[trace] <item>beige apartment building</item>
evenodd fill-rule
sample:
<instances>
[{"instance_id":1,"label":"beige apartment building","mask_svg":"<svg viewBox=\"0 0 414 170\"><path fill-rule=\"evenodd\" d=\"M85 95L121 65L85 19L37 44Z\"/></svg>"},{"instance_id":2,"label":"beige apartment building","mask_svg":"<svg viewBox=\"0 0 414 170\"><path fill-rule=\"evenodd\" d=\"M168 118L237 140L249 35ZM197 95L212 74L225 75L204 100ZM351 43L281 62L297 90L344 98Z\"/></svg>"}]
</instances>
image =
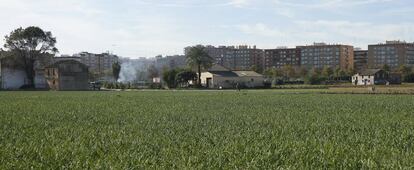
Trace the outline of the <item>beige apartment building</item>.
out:
<instances>
[{"instance_id":1,"label":"beige apartment building","mask_svg":"<svg viewBox=\"0 0 414 170\"><path fill-rule=\"evenodd\" d=\"M410 66L414 66L414 43L408 43L404 41L387 41L386 43L382 43L374 45L369 45L368 48L368 67L373 69L378 68L382 68L385 66L383 65L388 65L390 68L395 69L402 65Z\"/></svg>"},{"instance_id":2,"label":"beige apartment building","mask_svg":"<svg viewBox=\"0 0 414 170\"><path fill-rule=\"evenodd\" d=\"M273 68L282 68L287 65L290 65L294 67L300 67L300 49L296 48L286 48L280 47L282 48L272 49L268 49L264 50L264 68L265 70Z\"/></svg>"},{"instance_id":3,"label":"beige apartment building","mask_svg":"<svg viewBox=\"0 0 414 170\"><path fill-rule=\"evenodd\" d=\"M214 60L214 64L218 64L223 66L232 70L251 70L253 66L259 69L263 68L263 57L264 53L262 49L257 49L256 46L249 46L245 45L235 46L220 46L216 47L214 46L208 45L204 47L206 51ZM189 47L185 48L185 53L187 53Z\"/></svg>"},{"instance_id":4,"label":"beige apartment building","mask_svg":"<svg viewBox=\"0 0 414 170\"><path fill-rule=\"evenodd\" d=\"M319 43L315 43L312 45L304 46L300 46L296 47L300 50L300 58L302 67L311 68L322 68L326 66L329 67L334 68L338 67L345 70L353 69L354 65L354 50L353 46L347 45L333 44Z\"/></svg>"},{"instance_id":5,"label":"beige apartment building","mask_svg":"<svg viewBox=\"0 0 414 170\"><path fill-rule=\"evenodd\" d=\"M357 71L362 71L366 69L367 69L368 65L368 50L361 50L359 49L354 51L354 70Z\"/></svg>"},{"instance_id":6,"label":"beige apartment building","mask_svg":"<svg viewBox=\"0 0 414 170\"><path fill-rule=\"evenodd\" d=\"M112 64L119 61L119 57L116 55L115 55L108 53L96 54L85 52L81 52L81 53L73 55L74 57L78 57L80 58L80 62L88 66L90 72L101 73L106 72L104 71L112 70Z\"/></svg>"}]
</instances>

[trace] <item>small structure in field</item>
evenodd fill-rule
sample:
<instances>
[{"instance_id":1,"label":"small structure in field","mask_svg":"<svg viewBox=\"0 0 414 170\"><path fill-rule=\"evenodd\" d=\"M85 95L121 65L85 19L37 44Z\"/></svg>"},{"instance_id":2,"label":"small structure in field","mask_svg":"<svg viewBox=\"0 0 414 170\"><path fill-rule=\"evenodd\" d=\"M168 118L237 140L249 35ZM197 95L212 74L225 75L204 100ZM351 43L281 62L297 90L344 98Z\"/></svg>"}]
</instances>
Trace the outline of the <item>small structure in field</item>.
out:
<instances>
[{"instance_id":1,"label":"small structure in field","mask_svg":"<svg viewBox=\"0 0 414 170\"><path fill-rule=\"evenodd\" d=\"M352 77L352 83L355 85L360 86L379 85L399 84L401 84L401 74L397 73L389 73L381 69L367 69L358 73Z\"/></svg>"},{"instance_id":2,"label":"small structure in field","mask_svg":"<svg viewBox=\"0 0 414 170\"><path fill-rule=\"evenodd\" d=\"M235 88L238 84L240 87L249 88L259 88L264 87L264 83L265 79L264 76L256 72L252 71L231 71L222 67L216 66L212 68L214 68L202 73L201 76L201 85L207 88L215 88L222 89L222 88L226 89L231 88Z\"/></svg>"},{"instance_id":3,"label":"small structure in field","mask_svg":"<svg viewBox=\"0 0 414 170\"><path fill-rule=\"evenodd\" d=\"M65 60L63 61L59 61L53 64L45 69L47 81L51 90L59 90L63 91L68 90L89 90L89 74L88 67L84 64L78 61L72 60Z\"/></svg>"}]
</instances>

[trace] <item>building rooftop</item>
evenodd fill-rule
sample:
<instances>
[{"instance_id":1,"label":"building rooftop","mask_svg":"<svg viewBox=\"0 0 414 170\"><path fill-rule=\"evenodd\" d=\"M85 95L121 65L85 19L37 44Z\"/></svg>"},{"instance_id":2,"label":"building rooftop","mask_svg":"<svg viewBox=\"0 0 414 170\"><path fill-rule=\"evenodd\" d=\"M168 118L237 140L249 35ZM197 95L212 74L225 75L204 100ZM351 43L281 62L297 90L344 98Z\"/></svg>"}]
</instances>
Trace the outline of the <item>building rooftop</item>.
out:
<instances>
[{"instance_id":1,"label":"building rooftop","mask_svg":"<svg viewBox=\"0 0 414 170\"><path fill-rule=\"evenodd\" d=\"M358 74L367 76L370 75L374 75L378 72L383 70L381 69L366 69L362 71Z\"/></svg>"},{"instance_id":2,"label":"building rooftop","mask_svg":"<svg viewBox=\"0 0 414 170\"><path fill-rule=\"evenodd\" d=\"M208 71L229 71L231 70L221 65L215 64L210 68L209 67Z\"/></svg>"},{"instance_id":3,"label":"building rooftop","mask_svg":"<svg viewBox=\"0 0 414 170\"><path fill-rule=\"evenodd\" d=\"M254 71L232 71L229 69L223 66L219 65L215 64L217 65L213 65L209 70L208 68L208 72L217 76L226 77L259 77L264 76Z\"/></svg>"},{"instance_id":4,"label":"building rooftop","mask_svg":"<svg viewBox=\"0 0 414 170\"><path fill-rule=\"evenodd\" d=\"M78 64L85 68L88 68L88 66L78 61L74 60L62 60L60 61L54 62L54 63L46 67L47 68L55 68L62 64Z\"/></svg>"},{"instance_id":5,"label":"building rooftop","mask_svg":"<svg viewBox=\"0 0 414 170\"><path fill-rule=\"evenodd\" d=\"M231 71L210 71L208 72L216 76L225 77L239 77L237 74Z\"/></svg>"},{"instance_id":6,"label":"building rooftop","mask_svg":"<svg viewBox=\"0 0 414 170\"><path fill-rule=\"evenodd\" d=\"M372 45L368 45L370 46L381 45L402 45L409 44L414 45L414 42L409 42L398 40L395 40L391 41L387 41L384 43L380 43Z\"/></svg>"},{"instance_id":7,"label":"building rooftop","mask_svg":"<svg viewBox=\"0 0 414 170\"><path fill-rule=\"evenodd\" d=\"M351 46L353 45L338 44L331 44L325 43L321 42L323 43L315 43L311 45L301 45L296 47L319 47L334 46Z\"/></svg>"},{"instance_id":8,"label":"building rooftop","mask_svg":"<svg viewBox=\"0 0 414 170\"><path fill-rule=\"evenodd\" d=\"M264 76L254 71L233 71L234 73L238 75L238 77L261 77Z\"/></svg>"}]
</instances>

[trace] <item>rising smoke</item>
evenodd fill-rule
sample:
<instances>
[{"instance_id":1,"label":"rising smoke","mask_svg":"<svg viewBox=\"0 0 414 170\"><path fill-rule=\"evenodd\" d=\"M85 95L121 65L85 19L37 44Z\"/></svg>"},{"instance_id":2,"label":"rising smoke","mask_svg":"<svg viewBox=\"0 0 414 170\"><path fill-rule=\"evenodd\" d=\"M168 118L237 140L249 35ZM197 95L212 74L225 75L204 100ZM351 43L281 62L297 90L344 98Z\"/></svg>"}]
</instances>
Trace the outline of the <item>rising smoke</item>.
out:
<instances>
[{"instance_id":1,"label":"rising smoke","mask_svg":"<svg viewBox=\"0 0 414 170\"><path fill-rule=\"evenodd\" d=\"M123 58L122 60L121 58L121 63L120 82L124 82L125 83L130 82L134 82L143 81L147 80L147 71L148 67L152 64L153 60L149 59L135 59Z\"/></svg>"}]
</instances>

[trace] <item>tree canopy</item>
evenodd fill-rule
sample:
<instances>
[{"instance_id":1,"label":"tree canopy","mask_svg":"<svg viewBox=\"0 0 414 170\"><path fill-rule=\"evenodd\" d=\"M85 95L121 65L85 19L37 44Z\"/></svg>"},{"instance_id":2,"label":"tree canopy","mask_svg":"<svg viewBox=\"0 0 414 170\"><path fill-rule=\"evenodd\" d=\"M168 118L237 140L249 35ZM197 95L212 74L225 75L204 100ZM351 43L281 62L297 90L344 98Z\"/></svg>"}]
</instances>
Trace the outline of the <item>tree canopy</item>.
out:
<instances>
[{"instance_id":1,"label":"tree canopy","mask_svg":"<svg viewBox=\"0 0 414 170\"><path fill-rule=\"evenodd\" d=\"M44 54L54 54L58 52L58 50L55 46L56 42L56 38L52 36L52 32L44 31L38 27L31 26L24 29L23 28L19 28L13 31L8 35L5 36L5 40L6 42L4 46L8 51L13 53L14 60L20 60L28 78L27 87L34 87L34 78L35 74L34 67L35 60L39 60L43 57L48 56Z\"/></svg>"},{"instance_id":2,"label":"tree canopy","mask_svg":"<svg viewBox=\"0 0 414 170\"><path fill-rule=\"evenodd\" d=\"M113 75L116 81L118 81L118 80L120 76L121 69L121 65L118 61L112 64L112 69Z\"/></svg>"},{"instance_id":3,"label":"tree canopy","mask_svg":"<svg viewBox=\"0 0 414 170\"><path fill-rule=\"evenodd\" d=\"M205 47L201 45L196 45L198 46L191 47L186 55L186 60L188 65L192 66L197 68L198 76L198 86L202 87L201 86L201 70L203 69L207 69L211 67L214 61L214 59L206 52Z\"/></svg>"},{"instance_id":4,"label":"tree canopy","mask_svg":"<svg viewBox=\"0 0 414 170\"><path fill-rule=\"evenodd\" d=\"M24 29L23 28L19 28L11 32L10 35L5 36L5 38L6 42L4 46L6 49L23 51L33 53L31 54L38 53L56 53L59 51L58 50L55 46L56 42L56 38L52 36L52 32L43 31L41 28L32 26ZM32 57L36 57L34 56L29 56Z\"/></svg>"}]
</instances>

